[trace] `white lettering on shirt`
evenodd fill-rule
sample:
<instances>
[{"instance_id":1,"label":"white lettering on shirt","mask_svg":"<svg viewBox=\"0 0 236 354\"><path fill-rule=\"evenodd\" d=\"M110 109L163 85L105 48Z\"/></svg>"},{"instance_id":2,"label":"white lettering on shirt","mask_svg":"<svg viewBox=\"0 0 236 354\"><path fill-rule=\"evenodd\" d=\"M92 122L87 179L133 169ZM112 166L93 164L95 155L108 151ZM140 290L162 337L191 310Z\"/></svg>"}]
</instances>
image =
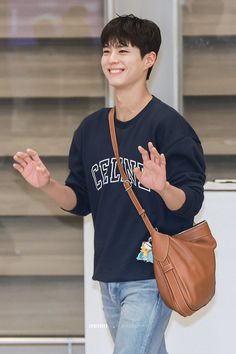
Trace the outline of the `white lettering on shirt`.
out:
<instances>
[{"instance_id":1,"label":"white lettering on shirt","mask_svg":"<svg viewBox=\"0 0 236 354\"><path fill-rule=\"evenodd\" d=\"M117 164L116 160L113 156L113 158L108 158L100 161L92 166L91 171L92 176L97 190L102 189L104 185L111 183L118 183L122 182L122 180ZM131 184L150 193L151 189L144 187L138 180L138 183L133 171L134 167L139 167L142 171L143 167L143 164L139 162L125 158L120 157L120 161Z\"/></svg>"}]
</instances>

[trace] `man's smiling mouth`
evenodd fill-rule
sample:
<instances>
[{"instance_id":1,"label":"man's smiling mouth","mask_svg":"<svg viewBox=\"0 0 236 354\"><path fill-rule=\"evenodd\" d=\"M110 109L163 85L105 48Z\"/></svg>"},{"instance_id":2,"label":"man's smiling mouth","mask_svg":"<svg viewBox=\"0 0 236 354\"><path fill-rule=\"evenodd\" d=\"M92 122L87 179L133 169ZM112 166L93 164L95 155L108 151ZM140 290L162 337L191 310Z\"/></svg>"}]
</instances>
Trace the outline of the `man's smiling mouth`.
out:
<instances>
[{"instance_id":1,"label":"man's smiling mouth","mask_svg":"<svg viewBox=\"0 0 236 354\"><path fill-rule=\"evenodd\" d=\"M109 73L113 74L117 74L122 72L126 69L118 68L116 69L110 69L109 70L108 69Z\"/></svg>"}]
</instances>

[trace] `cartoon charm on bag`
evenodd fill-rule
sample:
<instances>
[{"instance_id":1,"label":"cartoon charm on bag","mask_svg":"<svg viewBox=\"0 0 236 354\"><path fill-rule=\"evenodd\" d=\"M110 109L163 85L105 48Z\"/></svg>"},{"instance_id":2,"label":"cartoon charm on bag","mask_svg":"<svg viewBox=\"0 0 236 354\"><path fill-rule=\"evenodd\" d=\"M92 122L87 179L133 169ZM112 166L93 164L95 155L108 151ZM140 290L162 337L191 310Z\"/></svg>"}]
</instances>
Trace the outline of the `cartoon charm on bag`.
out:
<instances>
[{"instance_id":1,"label":"cartoon charm on bag","mask_svg":"<svg viewBox=\"0 0 236 354\"><path fill-rule=\"evenodd\" d=\"M142 243L141 249L136 259L139 260L147 262L149 262L153 263L153 256L152 251L151 238L149 238L149 240Z\"/></svg>"}]
</instances>

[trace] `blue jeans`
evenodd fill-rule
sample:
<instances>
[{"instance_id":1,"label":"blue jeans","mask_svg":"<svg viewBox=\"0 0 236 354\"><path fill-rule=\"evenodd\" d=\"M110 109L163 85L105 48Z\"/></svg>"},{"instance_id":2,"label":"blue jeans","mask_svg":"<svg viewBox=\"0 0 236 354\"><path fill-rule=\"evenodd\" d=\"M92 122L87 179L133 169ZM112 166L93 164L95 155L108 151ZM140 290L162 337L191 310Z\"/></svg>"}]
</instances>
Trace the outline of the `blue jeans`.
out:
<instances>
[{"instance_id":1,"label":"blue jeans","mask_svg":"<svg viewBox=\"0 0 236 354\"><path fill-rule=\"evenodd\" d=\"M165 343L164 333L171 315L171 311L164 303L160 296L155 279L148 280L121 282L112 282L108 283L100 282L104 314L111 334L114 342L114 350L113 354L167 354Z\"/></svg>"}]
</instances>

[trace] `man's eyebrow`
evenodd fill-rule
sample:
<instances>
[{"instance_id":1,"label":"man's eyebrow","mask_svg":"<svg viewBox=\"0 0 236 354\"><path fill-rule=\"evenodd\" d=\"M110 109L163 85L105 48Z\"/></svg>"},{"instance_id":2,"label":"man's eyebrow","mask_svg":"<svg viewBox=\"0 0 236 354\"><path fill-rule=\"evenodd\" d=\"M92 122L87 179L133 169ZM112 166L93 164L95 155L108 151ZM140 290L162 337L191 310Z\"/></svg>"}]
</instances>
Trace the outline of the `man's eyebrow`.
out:
<instances>
[{"instance_id":1,"label":"man's eyebrow","mask_svg":"<svg viewBox=\"0 0 236 354\"><path fill-rule=\"evenodd\" d=\"M124 44L118 43L117 44L113 45L115 44L105 44L103 48L117 47L118 48L128 47L128 44Z\"/></svg>"}]
</instances>

